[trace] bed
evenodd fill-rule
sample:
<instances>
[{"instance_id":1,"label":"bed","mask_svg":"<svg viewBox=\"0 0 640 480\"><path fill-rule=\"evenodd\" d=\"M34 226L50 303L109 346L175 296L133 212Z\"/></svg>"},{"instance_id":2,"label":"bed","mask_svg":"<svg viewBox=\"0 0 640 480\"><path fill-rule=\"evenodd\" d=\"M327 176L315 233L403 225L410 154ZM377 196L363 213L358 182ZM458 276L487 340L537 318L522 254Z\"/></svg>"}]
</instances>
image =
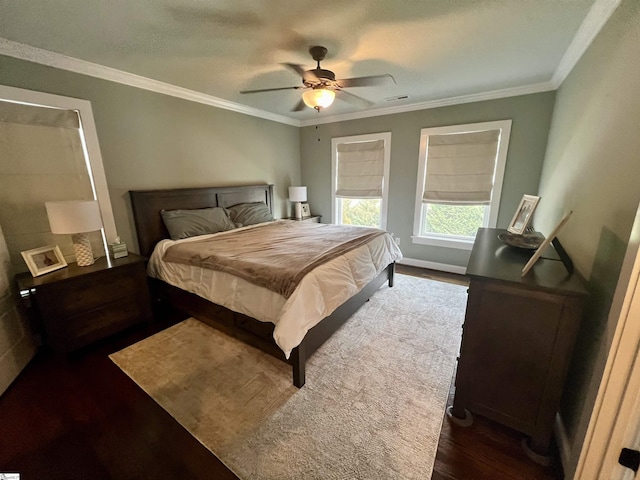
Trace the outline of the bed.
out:
<instances>
[{"instance_id":1,"label":"bed","mask_svg":"<svg viewBox=\"0 0 640 480\"><path fill-rule=\"evenodd\" d=\"M381 271L376 271L362 288L343 302L328 315L322 318L308 330L298 345L288 351L276 343L278 324L243 313L255 311L248 308L224 307L223 302L215 303L209 299L215 297L217 287L207 286L211 294L203 293L196 289L185 290L176 286L173 281L158 274L159 268L153 262L164 255L160 250L172 244L160 211L217 207L229 208L237 204L263 202L273 213L273 185L251 185L244 186L191 188L135 191L129 192L140 253L151 258L150 275L158 278L150 278L154 300L160 305L167 304L273 356L290 364L293 372L293 384L301 388L305 382L305 367L306 361L380 286L386 282L392 287L395 267L395 261L385 262ZM400 256L390 253L388 258L396 259ZM296 299L292 298L290 303L302 304ZM308 311L309 318L318 312ZM310 274L304 277L304 281L313 276ZM246 302L248 306L252 299L241 301ZM211 283L220 286L224 283ZM303 222L288 222L299 224Z\"/></svg>"}]
</instances>

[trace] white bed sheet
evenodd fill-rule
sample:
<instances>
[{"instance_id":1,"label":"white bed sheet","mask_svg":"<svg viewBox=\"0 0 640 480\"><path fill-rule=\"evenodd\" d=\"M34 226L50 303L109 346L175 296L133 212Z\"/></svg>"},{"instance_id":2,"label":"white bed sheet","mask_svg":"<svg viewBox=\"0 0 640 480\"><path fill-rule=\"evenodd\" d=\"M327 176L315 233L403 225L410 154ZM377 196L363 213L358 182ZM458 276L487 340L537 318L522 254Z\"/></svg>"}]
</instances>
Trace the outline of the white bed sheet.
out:
<instances>
[{"instance_id":1,"label":"white bed sheet","mask_svg":"<svg viewBox=\"0 0 640 480\"><path fill-rule=\"evenodd\" d=\"M149 260L148 275L200 296L212 302L261 321L275 323L274 340L288 358L293 348L299 345L308 331L348 299L357 293L389 264L402 258L402 254L390 234L385 234L316 268L306 275L291 296L287 299L277 293L227 273L193 266L162 261L164 254L169 247L177 243L198 240L212 235L202 236L181 240L162 240L156 246ZM234 234L230 231L213 234L220 235Z\"/></svg>"}]
</instances>

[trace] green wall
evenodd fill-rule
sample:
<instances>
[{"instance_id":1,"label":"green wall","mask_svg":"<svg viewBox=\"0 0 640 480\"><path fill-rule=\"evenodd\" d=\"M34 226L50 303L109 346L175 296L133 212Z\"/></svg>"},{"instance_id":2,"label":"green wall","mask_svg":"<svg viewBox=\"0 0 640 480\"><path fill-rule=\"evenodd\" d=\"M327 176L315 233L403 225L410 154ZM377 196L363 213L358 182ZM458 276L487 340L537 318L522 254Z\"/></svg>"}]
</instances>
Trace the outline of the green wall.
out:
<instances>
[{"instance_id":1,"label":"green wall","mask_svg":"<svg viewBox=\"0 0 640 480\"><path fill-rule=\"evenodd\" d=\"M270 183L275 185L275 212L277 216L288 216L287 186L300 183L300 153L298 128L90 77L11 58L0 56L0 84L88 100L92 104L117 230L123 241L135 250L137 245L127 192L133 189L141 189Z\"/></svg>"},{"instance_id":2,"label":"green wall","mask_svg":"<svg viewBox=\"0 0 640 480\"><path fill-rule=\"evenodd\" d=\"M417 178L420 132L422 128L509 119L513 121L498 220L498 226L504 227L508 225L523 194L537 194L550 121L552 115L555 92L541 93L397 114L305 127L301 129L301 151L302 181L308 188L309 201L313 212L322 215L325 222L329 222L331 217L331 138L345 136L392 131L387 230L401 238L401 248L405 257L443 264L466 267L469 251L415 244L411 242Z\"/></svg>"},{"instance_id":3,"label":"green wall","mask_svg":"<svg viewBox=\"0 0 640 480\"><path fill-rule=\"evenodd\" d=\"M565 468L568 479L572 476L584 437L616 322L607 318L629 236L640 199L640 40L640 3L636 0L624 0L558 91L540 187L541 201L535 216L543 221L541 230L547 234L565 211L573 210L573 215L559 236L579 272L588 280L591 296L578 339L561 410L562 418L569 443Z\"/></svg>"}]
</instances>

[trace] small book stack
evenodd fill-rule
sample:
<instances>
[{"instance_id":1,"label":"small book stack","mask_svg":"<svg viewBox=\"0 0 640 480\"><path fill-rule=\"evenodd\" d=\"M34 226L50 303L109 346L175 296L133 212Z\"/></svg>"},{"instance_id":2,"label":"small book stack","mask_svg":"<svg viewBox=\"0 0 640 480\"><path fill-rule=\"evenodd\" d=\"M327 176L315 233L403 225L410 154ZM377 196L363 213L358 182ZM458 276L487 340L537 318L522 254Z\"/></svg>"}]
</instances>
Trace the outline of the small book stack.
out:
<instances>
[{"instance_id":1,"label":"small book stack","mask_svg":"<svg viewBox=\"0 0 640 480\"><path fill-rule=\"evenodd\" d=\"M117 238L115 243L108 244L110 256L115 259L124 257L128 255L126 243L120 242L120 238Z\"/></svg>"}]
</instances>

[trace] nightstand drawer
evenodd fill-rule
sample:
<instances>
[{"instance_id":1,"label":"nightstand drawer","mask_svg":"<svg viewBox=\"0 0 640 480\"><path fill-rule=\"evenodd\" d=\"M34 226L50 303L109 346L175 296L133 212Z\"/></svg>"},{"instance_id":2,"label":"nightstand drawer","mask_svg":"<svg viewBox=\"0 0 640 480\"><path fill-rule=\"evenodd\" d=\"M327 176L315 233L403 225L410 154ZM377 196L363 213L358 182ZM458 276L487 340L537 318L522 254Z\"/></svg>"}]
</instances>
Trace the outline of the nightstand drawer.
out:
<instances>
[{"instance_id":1,"label":"nightstand drawer","mask_svg":"<svg viewBox=\"0 0 640 480\"><path fill-rule=\"evenodd\" d=\"M139 290L141 282L144 282L144 272L140 273L140 269L133 264L132 268L115 269L110 271L101 272L99 276L76 279L59 289L53 288L51 294L55 295L54 301L57 308L67 314L85 311L110 302L132 292ZM99 288L96 288L96 283L99 283Z\"/></svg>"},{"instance_id":2,"label":"nightstand drawer","mask_svg":"<svg viewBox=\"0 0 640 480\"><path fill-rule=\"evenodd\" d=\"M65 337L64 341L68 349L78 348L130 326L144 320L140 315L140 299L135 295L130 295L105 304L97 308L60 320L63 325L61 334Z\"/></svg>"}]
</instances>

